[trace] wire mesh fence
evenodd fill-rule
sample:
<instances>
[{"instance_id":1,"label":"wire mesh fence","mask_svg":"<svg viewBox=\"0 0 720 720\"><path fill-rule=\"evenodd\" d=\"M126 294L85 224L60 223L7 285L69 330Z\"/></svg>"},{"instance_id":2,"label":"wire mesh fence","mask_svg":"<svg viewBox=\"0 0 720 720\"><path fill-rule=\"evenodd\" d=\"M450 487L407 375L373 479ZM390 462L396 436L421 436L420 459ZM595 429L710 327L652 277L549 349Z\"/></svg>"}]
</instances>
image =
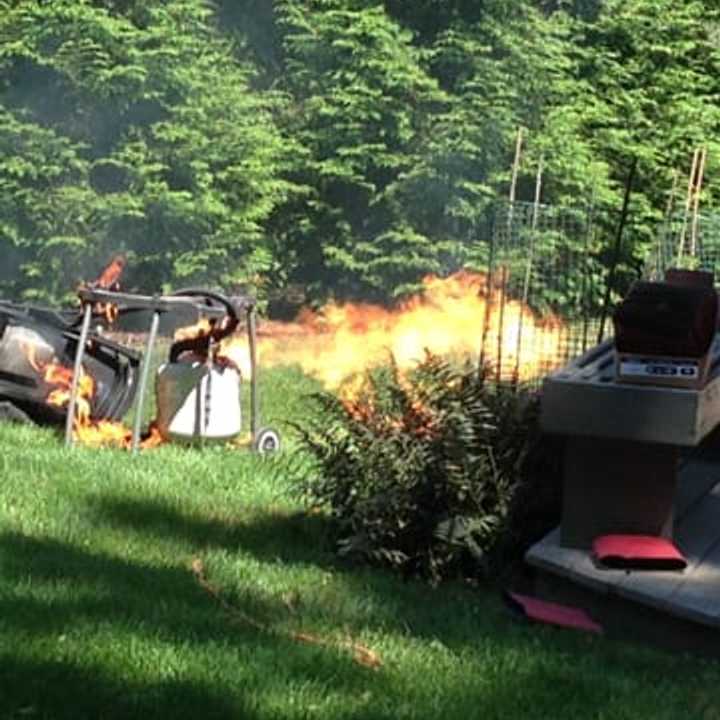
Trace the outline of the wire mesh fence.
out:
<instances>
[{"instance_id":1,"label":"wire mesh fence","mask_svg":"<svg viewBox=\"0 0 720 720\"><path fill-rule=\"evenodd\" d=\"M480 332L480 359L497 382L525 383L535 381L591 347L611 331L608 315L608 270L601 254L607 249L607 239L601 239L600 225L591 208L562 208L532 203L514 202L494 207L478 230L475 255L468 265L485 276L484 298L485 303Z\"/></svg>"},{"instance_id":2,"label":"wire mesh fence","mask_svg":"<svg viewBox=\"0 0 720 720\"><path fill-rule=\"evenodd\" d=\"M650 252L645 268L645 276L649 279L658 280L663 278L666 270L671 267L683 267L707 271L714 274L716 286L720 286L720 214L708 213L698 214L697 219L689 219L684 213L679 213L667 219L658 233L657 238Z\"/></svg>"},{"instance_id":3,"label":"wire mesh fence","mask_svg":"<svg viewBox=\"0 0 720 720\"><path fill-rule=\"evenodd\" d=\"M605 218L597 217L591 208L564 208L524 202L514 202L495 206L477 229L475 251L468 265L486 277L483 292L485 304L480 331L480 359L497 382L533 383L612 334L612 305L622 294L621 284L613 280L612 259L608 249L612 229ZM716 288L720 288L720 214L706 212L693 217L680 213L668 217L656 233L656 239L632 276L661 281L670 267L704 270L714 274Z\"/></svg>"}]
</instances>

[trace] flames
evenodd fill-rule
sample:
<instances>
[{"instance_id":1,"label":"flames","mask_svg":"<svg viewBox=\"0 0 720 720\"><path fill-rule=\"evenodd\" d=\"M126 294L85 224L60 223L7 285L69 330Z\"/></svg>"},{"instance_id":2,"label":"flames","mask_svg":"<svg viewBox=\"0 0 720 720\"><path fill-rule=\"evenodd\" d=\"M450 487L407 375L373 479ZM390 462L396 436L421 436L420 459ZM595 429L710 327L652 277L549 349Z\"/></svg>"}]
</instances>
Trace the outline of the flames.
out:
<instances>
[{"instance_id":1,"label":"flames","mask_svg":"<svg viewBox=\"0 0 720 720\"><path fill-rule=\"evenodd\" d=\"M263 323L260 329L258 352L259 361L265 366L296 364L329 388L336 389L349 377L387 359L391 353L400 368L407 369L422 358L426 349L438 355L478 357L482 346L484 358L502 379L525 381L539 377L555 365L566 327L554 316L540 318L520 301L501 296L501 290L491 291L488 296L485 275L463 271L446 278L428 277L424 280L424 292L393 309L367 304L348 303L344 304L331 303L318 312L304 311L295 323ZM222 351L249 375L249 355L245 338L237 335L223 342Z\"/></svg>"},{"instance_id":2,"label":"flames","mask_svg":"<svg viewBox=\"0 0 720 720\"><path fill-rule=\"evenodd\" d=\"M78 385L73 432L74 439L84 445L95 447L107 447L130 448L133 433L122 423L105 420L96 421L92 419L92 407L96 392L95 381L85 368L81 368L81 373ZM38 357L37 345L25 342L21 346L30 365L49 388L45 401L50 406L65 409L69 407L73 377L73 369L62 365L55 356L48 360ZM141 447L145 448L158 446L162 441L159 431L151 425L149 433L142 441Z\"/></svg>"},{"instance_id":3,"label":"flames","mask_svg":"<svg viewBox=\"0 0 720 720\"><path fill-rule=\"evenodd\" d=\"M55 388L48 394L47 403L58 407L68 407L70 400L73 373L70 369L55 363L51 363L44 372L44 381ZM95 385L91 376L82 369L79 381L76 408L77 423L88 423L90 419L92 398L95 390Z\"/></svg>"},{"instance_id":4,"label":"flames","mask_svg":"<svg viewBox=\"0 0 720 720\"><path fill-rule=\"evenodd\" d=\"M102 420L95 422L75 422L74 437L76 441L86 446L95 448L106 447L113 447L127 449L131 447L132 437L132 432L127 426L119 422ZM152 423L148 432L140 443L140 448L147 449L159 446L164 441L157 427Z\"/></svg>"},{"instance_id":5,"label":"flames","mask_svg":"<svg viewBox=\"0 0 720 720\"><path fill-rule=\"evenodd\" d=\"M446 278L426 277L423 292L392 309L361 303L330 303L319 311L304 310L293 323L265 322L261 324L258 337L258 359L264 367L279 365L297 365L331 389L341 388L341 394L349 403L362 392L362 384L346 381L392 356L401 370L409 368L422 358L426 349L440 356L463 356L477 358L481 353L499 378L526 381L540 376L555 366L566 331L562 322L554 316L541 317L517 300L507 297L497 289L488 291L487 276L464 271ZM119 423L91 420L92 404L96 390L93 378L83 368L79 383L75 438L85 445L129 447L131 440L131 430ZM32 346L24 349L31 365L49 387L47 403L61 408L69 405L72 370L60 364L56 358L38 358ZM250 355L245 331L222 340L217 359L233 361L247 380L250 374ZM204 321L194 327L181 329L176 335L176 340L200 337L209 333L213 326ZM123 263L119 261L103 272L102 284L115 282ZM151 447L162 442L159 433L153 427L141 446ZM427 426L422 407L417 407L418 424Z\"/></svg>"},{"instance_id":6,"label":"flames","mask_svg":"<svg viewBox=\"0 0 720 720\"><path fill-rule=\"evenodd\" d=\"M97 279L90 285L102 289L111 290L119 288L119 281L121 276L124 271L126 264L126 258L122 255L116 255L110 262L101 272Z\"/></svg>"},{"instance_id":7,"label":"flames","mask_svg":"<svg viewBox=\"0 0 720 720\"><path fill-rule=\"evenodd\" d=\"M132 434L129 428L121 423L103 420L96 422L84 422L76 420L74 428L74 436L75 440L84 445L91 447L119 447L124 448L130 446Z\"/></svg>"},{"instance_id":8,"label":"flames","mask_svg":"<svg viewBox=\"0 0 720 720\"><path fill-rule=\"evenodd\" d=\"M59 408L67 408L69 404L73 377L73 370L59 363L56 357L46 360L38 357L36 346L28 343L22 345L23 350L30 365L46 384L50 387L46 400L47 404ZM93 379L82 367L78 387L76 410L76 424L90 424L91 405L95 392L95 384Z\"/></svg>"},{"instance_id":9,"label":"flames","mask_svg":"<svg viewBox=\"0 0 720 720\"><path fill-rule=\"evenodd\" d=\"M86 287L103 290L116 291L120 291L120 278L124 271L127 263L126 259L124 255L116 255L112 259L103 269L98 277L93 281L86 283L81 283L80 287ZM95 314L104 318L109 326L113 325L119 315L119 310L118 306L112 303L96 303L92 309Z\"/></svg>"}]
</instances>

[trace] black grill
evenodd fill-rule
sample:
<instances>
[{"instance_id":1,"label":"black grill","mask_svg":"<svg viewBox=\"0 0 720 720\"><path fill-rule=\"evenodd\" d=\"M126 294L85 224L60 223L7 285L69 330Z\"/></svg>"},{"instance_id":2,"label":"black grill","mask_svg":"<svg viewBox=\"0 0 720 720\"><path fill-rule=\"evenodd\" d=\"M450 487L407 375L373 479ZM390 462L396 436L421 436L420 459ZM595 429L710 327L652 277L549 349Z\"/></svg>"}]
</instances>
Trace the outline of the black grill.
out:
<instances>
[{"instance_id":1,"label":"black grill","mask_svg":"<svg viewBox=\"0 0 720 720\"><path fill-rule=\"evenodd\" d=\"M38 360L45 363L55 361L68 368L72 368L79 340L79 317L75 312L57 312L43 308L0 301L0 400L8 401L22 410L34 420L41 423L59 424L65 421L67 409L46 404L46 399L53 386L48 385L34 367L28 357L27 351L30 347ZM82 365L95 382L95 395L92 402L91 415L93 420L120 420L131 406L136 390L136 378L141 357L139 353L111 341L95 333L91 333Z\"/></svg>"}]
</instances>

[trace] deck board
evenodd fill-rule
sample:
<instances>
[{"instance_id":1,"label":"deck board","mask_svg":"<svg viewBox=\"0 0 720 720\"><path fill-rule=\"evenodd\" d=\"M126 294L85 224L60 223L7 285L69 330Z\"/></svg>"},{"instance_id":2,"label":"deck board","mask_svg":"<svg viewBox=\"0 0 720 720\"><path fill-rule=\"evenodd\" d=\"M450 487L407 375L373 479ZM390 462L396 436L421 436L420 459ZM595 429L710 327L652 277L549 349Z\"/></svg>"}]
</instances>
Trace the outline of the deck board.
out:
<instances>
[{"instance_id":1,"label":"deck board","mask_svg":"<svg viewBox=\"0 0 720 720\"><path fill-rule=\"evenodd\" d=\"M720 458L709 458L700 456L690 458L682 464L678 472L679 480L677 487L675 505L676 522L680 523L687 512L720 481Z\"/></svg>"},{"instance_id":2,"label":"deck board","mask_svg":"<svg viewBox=\"0 0 720 720\"><path fill-rule=\"evenodd\" d=\"M694 569L694 572L677 585L667 600L669 610L675 614L709 624L720 626L720 541L717 541Z\"/></svg>"},{"instance_id":3,"label":"deck board","mask_svg":"<svg viewBox=\"0 0 720 720\"><path fill-rule=\"evenodd\" d=\"M689 510L680 518L675 531L675 542L688 560L688 567L683 571L639 571L628 573L618 585L619 594L630 599L639 600L647 599L647 603L661 610L677 604L675 597L680 587L688 582L691 586L702 567L704 559L713 546L718 542L720 513L720 482L698 501L690 505Z\"/></svg>"},{"instance_id":4,"label":"deck board","mask_svg":"<svg viewBox=\"0 0 720 720\"><path fill-rule=\"evenodd\" d=\"M625 572L618 570L607 570L598 568L587 551L573 548L564 548L560 546L560 532L559 528L553 531L529 550L526 557L529 563L535 566L564 576L594 590L605 593L610 592L613 586L620 582Z\"/></svg>"},{"instance_id":5,"label":"deck board","mask_svg":"<svg viewBox=\"0 0 720 720\"><path fill-rule=\"evenodd\" d=\"M544 570L560 575L601 593L611 593L683 618L720 627L720 461L716 459L691 458L680 470L676 503L675 541L688 559L688 567L683 571L630 571L598 568L587 551L561 547L559 529L552 532L528 551L526 558L529 563Z\"/></svg>"}]
</instances>

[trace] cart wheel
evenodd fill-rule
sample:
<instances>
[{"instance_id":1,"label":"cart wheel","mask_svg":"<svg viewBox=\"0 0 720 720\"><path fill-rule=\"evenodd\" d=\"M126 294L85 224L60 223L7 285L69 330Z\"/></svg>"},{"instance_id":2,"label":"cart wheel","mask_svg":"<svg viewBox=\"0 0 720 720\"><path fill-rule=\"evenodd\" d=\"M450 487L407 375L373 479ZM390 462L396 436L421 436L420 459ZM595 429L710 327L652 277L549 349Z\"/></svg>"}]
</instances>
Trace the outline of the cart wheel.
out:
<instances>
[{"instance_id":1,"label":"cart wheel","mask_svg":"<svg viewBox=\"0 0 720 720\"><path fill-rule=\"evenodd\" d=\"M281 444L279 432L272 428L262 428L257 431L253 445L254 449L259 453L264 454L280 451Z\"/></svg>"}]
</instances>

